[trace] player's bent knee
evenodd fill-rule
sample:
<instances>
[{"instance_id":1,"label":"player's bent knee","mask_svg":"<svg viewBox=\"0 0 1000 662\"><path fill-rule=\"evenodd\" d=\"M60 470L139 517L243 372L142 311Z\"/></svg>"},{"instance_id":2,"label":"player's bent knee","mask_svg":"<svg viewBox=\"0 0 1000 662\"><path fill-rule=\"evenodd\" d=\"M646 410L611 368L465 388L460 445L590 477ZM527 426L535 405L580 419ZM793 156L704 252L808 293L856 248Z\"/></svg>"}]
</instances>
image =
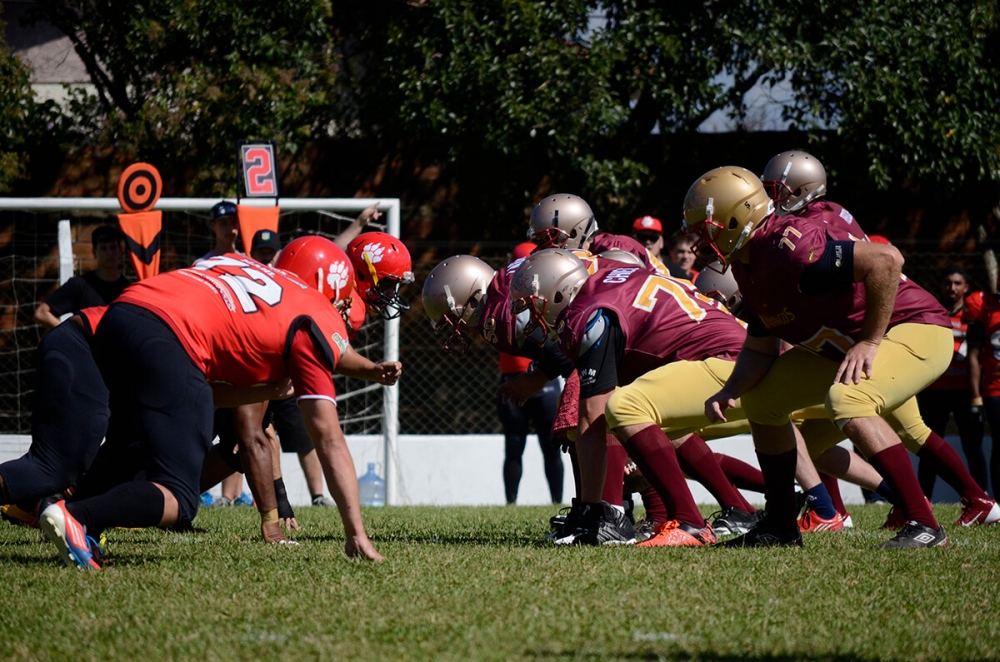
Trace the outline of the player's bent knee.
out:
<instances>
[{"instance_id":1,"label":"player's bent knee","mask_svg":"<svg viewBox=\"0 0 1000 662\"><path fill-rule=\"evenodd\" d=\"M837 383L828 390L825 406L828 417L834 421L842 421L848 419L882 416L883 406L869 393L856 385L846 385Z\"/></svg>"},{"instance_id":2,"label":"player's bent knee","mask_svg":"<svg viewBox=\"0 0 1000 662\"><path fill-rule=\"evenodd\" d=\"M652 403L640 390L624 387L616 390L611 396L606 406L605 415L608 430L614 430L622 427L653 422L657 422L656 410Z\"/></svg>"},{"instance_id":3,"label":"player's bent knee","mask_svg":"<svg viewBox=\"0 0 1000 662\"><path fill-rule=\"evenodd\" d=\"M790 420L788 412L774 406L775 400L758 389L753 389L741 396L740 401L744 413L749 421L762 425L773 426L782 426Z\"/></svg>"}]
</instances>

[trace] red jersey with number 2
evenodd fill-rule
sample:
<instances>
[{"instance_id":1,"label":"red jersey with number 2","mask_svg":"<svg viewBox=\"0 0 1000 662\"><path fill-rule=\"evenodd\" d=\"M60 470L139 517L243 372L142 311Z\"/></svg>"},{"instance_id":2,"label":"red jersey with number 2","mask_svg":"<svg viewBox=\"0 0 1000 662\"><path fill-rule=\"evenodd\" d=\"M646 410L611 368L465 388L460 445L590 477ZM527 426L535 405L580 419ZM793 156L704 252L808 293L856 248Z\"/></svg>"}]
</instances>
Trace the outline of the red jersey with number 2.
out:
<instances>
[{"instance_id":1,"label":"red jersey with number 2","mask_svg":"<svg viewBox=\"0 0 1000 662\"><path fill-rule=\"evenodd\" d=\"M298 397L335 397L331 374L348 344L347 331L340 314L325 297L289 272L273 269L244 256L229 253L203 260L193 267L165 273L137 283L116 300L150 310L163 320L174 332L192 360L205 374L208 381L228 382L237 386L249 386L291 378Z\"/></svg>"}]
</instances>

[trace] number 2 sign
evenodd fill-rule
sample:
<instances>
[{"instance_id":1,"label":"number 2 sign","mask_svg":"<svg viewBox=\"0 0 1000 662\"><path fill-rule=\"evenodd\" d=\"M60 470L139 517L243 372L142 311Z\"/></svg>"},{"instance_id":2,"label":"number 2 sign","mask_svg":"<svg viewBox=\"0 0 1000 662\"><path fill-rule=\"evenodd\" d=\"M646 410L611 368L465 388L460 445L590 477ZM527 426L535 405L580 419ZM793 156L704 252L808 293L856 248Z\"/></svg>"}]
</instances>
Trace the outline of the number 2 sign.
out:
<instances>
[{"instance_id":1,"label":"number 2 sign","mask_svg":"<svg viewBox=\"0 0 1000 662\"><path fill-rule=\"evenodd\" d=\"M247 197L278 197L278 187L274 154L274 147L272 143L247 143L240 144L242 166L244 178L244 189Z\"/></svg>"}]
</instances>

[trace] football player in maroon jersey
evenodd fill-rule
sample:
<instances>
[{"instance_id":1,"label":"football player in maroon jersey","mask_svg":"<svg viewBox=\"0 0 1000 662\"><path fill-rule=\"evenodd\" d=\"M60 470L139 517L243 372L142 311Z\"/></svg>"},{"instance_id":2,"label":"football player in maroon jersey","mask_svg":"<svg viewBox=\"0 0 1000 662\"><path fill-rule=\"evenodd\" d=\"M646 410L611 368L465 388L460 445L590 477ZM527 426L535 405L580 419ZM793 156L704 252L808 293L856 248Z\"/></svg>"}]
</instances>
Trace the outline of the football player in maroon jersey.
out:
<instances>
[{"instance_id":1,"label":"football player in maroon jersey","mask_svg":"<svg viewBox=\"0 0 1000 662\"><path fill-rule=\"evenodd\" d=\"M947 538L924 499L903 444L881 414L892 411L938 377L949 364L951 352L950 321L934 297L901 276L902 257L894 247L854 241L846 232L792 215L779 216L758 177L741 167L722 167L706 173L691 185L684 202L685 226L700 236L696 249L705 263L716 259L733 269L746 307L753 316L735 369L721 390L705 402L705 414L712 420L726 420L725 412L739 397L751 425L766 484L768 516L751 532L726 544L730 546L801 545L794 495L795 443L789 413L825 402L828 415L868 457L896 493L907 515L907 524L883 548L946 546ZM793 345L793 349L779 355L781 339Z\"/></svg>"},{"instance_id":2,"label":"football player in maroon jersey","mask_svg":"<svg viewBox=\"0 0 1000 662\"><path fill-rule=\"evenodd\" d=\"M361 519L354 466L337 418L332 371L391 385L402 371L398 362L375 364L360 356L349 345L343 320L327 294L321 293L292 273L272 269L243 256L228 254L204 260L194 267L167 273L136 283L106 312L94 338L94 353L110 392L111 418L106 442L99 453L135 455L145 475L86 498L52 504L41 513L40 524L67 564L95 568L86 537L113 526L141 527L169 525L193 519L197 508L202 461L211 441L213 400L209 382L222 381L242 387L291 379L308 429L318 451L328 483L338 503L346 534L345 551L349 556L377 560L382 559L368 539ZM278 513L271 503L263 524L277 527Z\"/></svg>"},{"instance_id":3,"label":"football player in maroon jersey","mask_svg":"<svg viewBox=\"0 0 1000 662\"><path fill-rule=\"evenodd\" d=\"M816 157L801 151L789 151L775 155L766 166L761 180L775 204L777 212L782 215L790 214L846 234L851 241L875 240L863 231L852 214L842 207L826 198L827 182L825 168ZM900 420L894 428L899 432L905 446L920 459L920 474L939 475L961 495L962 512L956 524L967 525L1000 522L1000 507L984 490L985 479L977 480L952 446L925 424L916 401L896 410L891 418ZM898 529L906 522L903 510L893 508L884 528ZM944 376L928 388L937 388L956 366L954 360ZM960 335L963 323L951 314L952 325ZM975 442L970 441L967 457L975 457ZM963 342L956 335L955 348L957 357ZM965 361L959 361L959 371Z\"/></svg>"},{"instance_id":4,"label":"football player in maroon jersey","mask_svg":"<svg viewBox=\"0 0 1000 662\"><path fill-rule=\"evenodd\" d=\"M581 380L578 445L581 474L581 497L586 512L576 532L562 540L569 543L624 539L621 514L601 501L607 453L606 430L613 432L649 481L655 485L672 516L644 546L684 545L699 546L715 542L714 532L697 509L685 482L676 451L665 431L678 438L706 426L699 394L708 393L726 378L744 335L741 325L715 302L699 294L693 285L632 265L609 265L590 275L581 260L569 251L552 249L535 253L519 266L509 288L514 310L527 310L546 335L557 336L562 352L574 362ZM717 473L715 484L725 485L731 493L716 495L725 508L737 503L753 511L723 475L710 451L699 468ZM752 512L743 511L756 522Z\"/></svg>"}]
</instances>

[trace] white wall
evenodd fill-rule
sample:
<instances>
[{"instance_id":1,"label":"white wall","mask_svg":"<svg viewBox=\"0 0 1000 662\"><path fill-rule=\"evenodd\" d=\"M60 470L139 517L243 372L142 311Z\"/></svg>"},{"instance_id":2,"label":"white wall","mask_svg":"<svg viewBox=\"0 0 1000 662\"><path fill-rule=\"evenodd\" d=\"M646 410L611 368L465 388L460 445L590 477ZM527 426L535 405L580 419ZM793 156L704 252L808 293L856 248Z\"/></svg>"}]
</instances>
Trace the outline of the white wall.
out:
<instances>
[{"instance_id":1,"label":"white wall","mask_svg":"<svg viewBox=\"0 0 1000 662\"><path fill-rule=\"evenodd\" d=\"M401 435L399 443L400 503L408 505L502 505L505 501L502 477L503 439L501 435L466 436L454 435L423 436ZM549 503L549 494L542 467L542 456L535 436L530 434L523 458L524 471L518 497L518 504L537 505ZM358 476L366 472L368 462L378 462L381 475L383 444L380 436L353 436L348 438ZM293 505L309 505L310 499L296 455L283 453L282 466L290 499ZM715 452L734 456L757 466L749 435L709 442ZM0 462L16 458L25 452L31 439L26 436L0 435ZM860 488L841 482L841 490L845 503L862 503ZM574 494L568 456L564 455L564 503ZM935 494L937 501L957 501L957 495L939 480ZM697 503L709 504L715 502L702 486L689 481ZM755 493L744 493L751 503L762 504L762 496ZM961 452L957 439L949 436L948 441ZM988 458L990 440L984 443Z\"/></svg>"}]
</instances>

